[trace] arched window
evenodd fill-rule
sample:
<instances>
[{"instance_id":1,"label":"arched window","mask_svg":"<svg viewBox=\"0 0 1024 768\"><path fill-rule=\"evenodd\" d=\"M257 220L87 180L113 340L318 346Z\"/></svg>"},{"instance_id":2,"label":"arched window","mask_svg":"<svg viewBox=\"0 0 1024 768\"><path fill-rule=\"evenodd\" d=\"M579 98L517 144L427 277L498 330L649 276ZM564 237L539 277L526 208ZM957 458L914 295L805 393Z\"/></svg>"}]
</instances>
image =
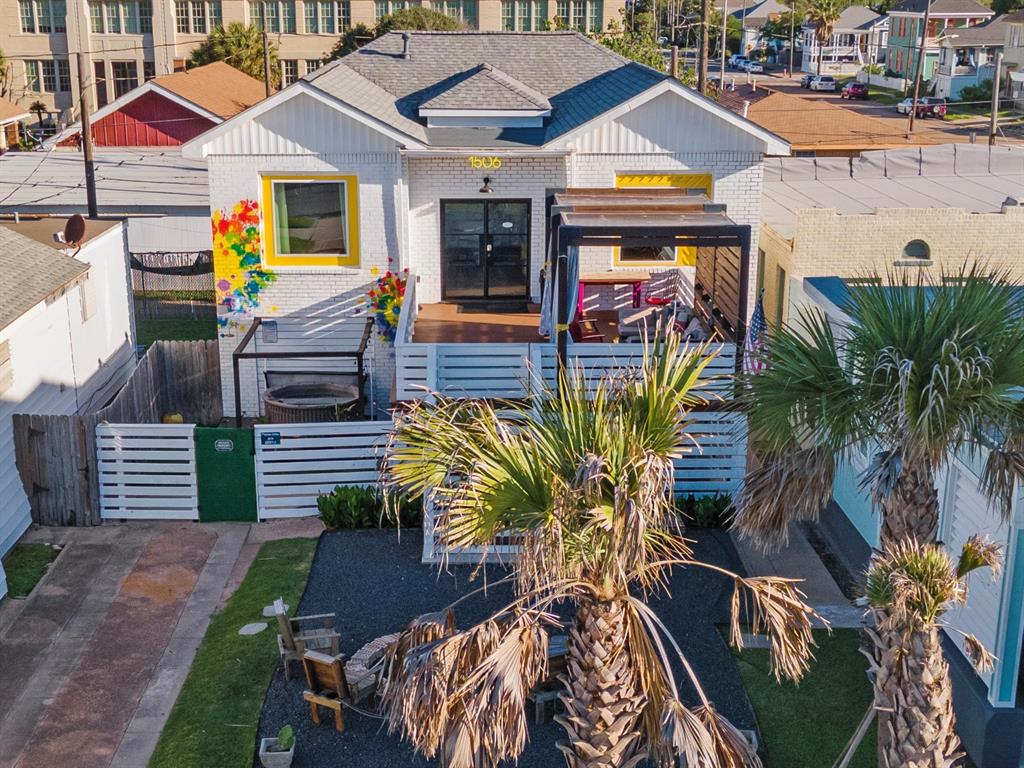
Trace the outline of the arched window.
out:
<instances>
[{"instance_id":1,"label":"arched window","mask_svg":"<svg viewBox=\"0 0 1024 768\"><path fill-rule=\"evenodd\" d=\"M913 260L926 260L930 259L930 249L927 243L923 240L915 239L906 244L903 250L903 258Z\"/></svg>"}]
</instances>

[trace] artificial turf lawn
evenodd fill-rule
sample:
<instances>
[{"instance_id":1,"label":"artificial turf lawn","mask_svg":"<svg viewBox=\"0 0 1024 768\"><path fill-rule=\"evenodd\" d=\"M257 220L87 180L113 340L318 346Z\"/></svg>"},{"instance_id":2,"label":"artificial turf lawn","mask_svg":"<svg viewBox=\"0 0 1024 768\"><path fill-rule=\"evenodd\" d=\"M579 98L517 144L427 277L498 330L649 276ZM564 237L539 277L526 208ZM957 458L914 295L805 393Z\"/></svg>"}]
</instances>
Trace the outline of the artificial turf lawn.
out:
<instances>
[{"instance_id":1,"label":"artificial turf lawn","mask_svg":"<svg viewBox=\"0 0 1024 768\"><path fill-rule=\"evenodd\" d=\"M285 539L264 544L241 584L221 612L214 615L149 764L151 768L249 768L253 761L255 739L265 692L279 659L276 642L276 624L261 615L264 607L280 596L289 606L297 606L305 587L317 541L308 539ZM237 631L246 624L268 620L271 626L258 634L244 637Z\"/></svg>"},{"instance_id":2,"label":"artificial turf lawn","mask_svg":"<svg viewBox=\"0 0 1024 768\"><path fill-rule=\"evenodd\" d=\"M140 319L136 321L137 343L148 348L155 340L177 340L184 341L216 339L216 322L211 319Z\"/></svg>"},{"instance_id":3,"label":"artificial turf lawn","mask_svg":"<svg viewBox=\"0 0 1024 768\"><path fill-rule=\"evenodd\" d=\"M810 671L798 685L787 682L777 684L770 670L768 649L746 649L739 654L738 666L756 716L763 744L766 768L827 768L832 765L855 731L872 699L871 686L866 676L867 660L858 650L861 640L860 631L852 629L835 629L830 636L825 630L814 631L817 647ZM873 722L851 764L851 768L876 768L876 728Z\"/></svg>"},{"instance_id":4,"label":"artificial turf lawn","mask_svg":"<svg viewBox=\"0 0 1024 768\"><path fill-rule=\"evenodd\" d=\"M58 551L48 544L38 543L23 543L15 545L3 562L3 568L6 575L8 594L12 597L24 597L28 595L43 576L52 561L56 556Z\"/></svg>"}]
</instances>

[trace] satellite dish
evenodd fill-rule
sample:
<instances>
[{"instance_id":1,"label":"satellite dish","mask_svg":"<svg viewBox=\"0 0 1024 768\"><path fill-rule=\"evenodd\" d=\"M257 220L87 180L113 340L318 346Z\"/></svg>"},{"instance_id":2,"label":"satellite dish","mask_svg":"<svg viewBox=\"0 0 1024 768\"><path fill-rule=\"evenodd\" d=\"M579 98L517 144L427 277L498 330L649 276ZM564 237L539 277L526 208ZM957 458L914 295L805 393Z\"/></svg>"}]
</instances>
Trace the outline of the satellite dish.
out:
<instances>
[{"instance_id":1,"label":"satellite dish","mask_svg":"<svg viewBox=\"0 0 1024 768\"><path fill-rule=\"evenodd\" d=\"M79 252L86 232L86 226L85 219L79 214L74 214L68 220L65 225L63 232L64 242L71 246L76 247L75 255Z\"/></svg>"}]
</instances>

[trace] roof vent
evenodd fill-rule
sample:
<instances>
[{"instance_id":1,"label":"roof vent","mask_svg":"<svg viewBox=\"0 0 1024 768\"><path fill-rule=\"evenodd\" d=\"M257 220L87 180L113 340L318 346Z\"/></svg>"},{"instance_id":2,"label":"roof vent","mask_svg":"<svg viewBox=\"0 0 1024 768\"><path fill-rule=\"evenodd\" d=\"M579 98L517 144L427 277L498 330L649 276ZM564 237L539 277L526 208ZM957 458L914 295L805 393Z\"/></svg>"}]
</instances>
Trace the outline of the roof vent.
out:
<instances>
[{"instance_id":1,"label":"roof vent","mask_svg":"<svg viewBox=\"0 0 1024 768\"><path fill-rule=\"evenodd\" d=\"M411 36L409 32L403 32L402 35L403 47L402 54L402 58L407 60L411 58L410 44Z\"/></svg>"}]
</instances>

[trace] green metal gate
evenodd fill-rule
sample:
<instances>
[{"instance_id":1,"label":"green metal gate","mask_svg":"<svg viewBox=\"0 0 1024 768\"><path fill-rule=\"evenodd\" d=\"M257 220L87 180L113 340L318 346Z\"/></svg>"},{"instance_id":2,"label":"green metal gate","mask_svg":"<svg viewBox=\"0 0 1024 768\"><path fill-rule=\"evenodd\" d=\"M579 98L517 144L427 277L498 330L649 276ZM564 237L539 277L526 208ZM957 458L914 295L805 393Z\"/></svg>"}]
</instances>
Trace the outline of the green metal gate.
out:
<instances>
[{"instance_id":1,"label":"green metal gate","mask_svg":"<svg viewBox=\"0 0 1024 768\"><path fill-rule=\"evenodd\" d=\"M253 431L250 429L196 426L195 431L197 484L200 522L232 521L257 522L257 511Z\"/></svg>"}]
</instances>

